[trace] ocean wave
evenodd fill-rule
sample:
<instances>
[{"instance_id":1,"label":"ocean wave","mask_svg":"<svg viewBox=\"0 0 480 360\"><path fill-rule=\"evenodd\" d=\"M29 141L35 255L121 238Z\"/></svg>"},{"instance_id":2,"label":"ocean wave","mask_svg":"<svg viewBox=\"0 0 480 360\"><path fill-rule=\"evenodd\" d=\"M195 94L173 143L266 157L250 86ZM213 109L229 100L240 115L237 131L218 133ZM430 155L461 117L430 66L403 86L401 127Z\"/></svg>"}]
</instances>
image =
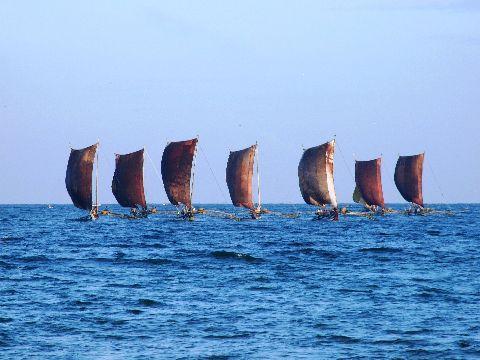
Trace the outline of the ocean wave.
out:
<instances>
[{"instance_id":1,"label":"ocean wave","mask_svg":"<svg viewBox=\"0 0 480 360\"><path fill-rule=\"evenodd\" d=\"M258 286L252 286L248 288L247 289L247 290L252 291L267 291L273 290L277 289L274 287Z\"/></svg>"},{"instance_id":2,"label":"ocean wave","mask_svg":"<svg viewBox=\"0 0 480 360\"><path fill-rule=\"evenodd\" d=\"M139 315L139 314L143 313L143 311L138 309L128 309L127 312L135 315Z\"/></svg>"},{"instance_id":3,"label":"ocean wave","mask_svg":"<svg viewBox=\"0 0 480 360\"><path fill-rule=\"evenodd\" d=\"M323 342L335 342L345 344L354 344L359 343L363 340L357 338L344 335L323 335L317 334L319 335L316 335L317 340L319 340Z\"/></svg>"},{"instance_id":4,"label":"ocean wave","mask_svg":"<svg viewBox=\"0 0 480 360\"><path fill-rule=\"evenodd\" d=\"M6 241L4 242L11 241L18 241L23 240L26 238L19 236L4 236L0 238L1 241Z\"/></svg>"},{"instance_id":5,"label":"ocean wave","mask_svg":"<svg viewBox=\"0 0 480 360\"><path fill-rule=\"evenodd\" d=\"M261 258L258 258L248 254L228 251L222 251L215 251L210 254L215 258L220 259L236 259L251 263L260 263L265 261Z\"/></svg>"},{"instance_id":6,"label":"ocean wave","mask_svg":"<svg viewBox=\"0 0 480 360\"><path fill-rule=\"evenodd\" d=\"M374 291L370 290L364 290L354 289L342 288L338 290L341 293L371 293Z\"/></svg>"},{"instance_id":7,"label":"ocean wave","mask_svg":"<svg viewBox=\"0 0 480 360\"><path fill-rule=\"evenodd\" d=\"M18 258L18 260L26 263L43 262L47 262L51 260L47 257L43 255L37 255L35 256L30 256L22 257Z\"/></svg>"},{"instance_id":8,"label":"ocean wave","mask_svg":"<svg viewBox=\"0 0 480 360\"><path fill-rule=\"evenodd\" d=\"M173 263L173 261L168 259L160 258L156 258L134 259L129 259L122 256L118 256L117 255L113 258L94 258L93 260L100 263L114 264L123 265L135 265L139 266L148 265L164 265Z\"/></svg>"},{"instance_id":9,"label":"ocean wave","mask_svg":"<svg viewBox=\"0 0 480 360\"><path fill-rule=\"evenodd\" d=\"M421 341L417 339L416 339L395 338L391 339L384 339L374 340L372 343L376 345L416 345L420 343Z\"/></svg>"},{"instance_id":10,"label":"ocean wave","mask_svg":"<svg viewBox=\"0 0 480 360\"><path fill-rule=\"evenodd\" d=\"M15 266L6 262L2 261L0 261L0 267L5 268L3 269L9 270L15 268Z\"/></svg>"},{"instance_id":11,"label":"ocean wave","mask_svg":"<svg viewBox=\"0 0 480 360\"><path fill-rule=\"evenodd\" d=\"M166 237L165 236L162 232L162 234L147 234L142 236L143 239L154 239L158 240Z\"/></svg>"},{"instance_id":12,"label":"ocean wave","mask_svg":"<svg viewBox=\"0 0 480 360\"><path fill-rule=\"evenodd\" d=\"M150 299L144 298L138 300L139 305L141 305L147 307L156 307L163 306L164 304L158 301Z\"/></svg>"},{"instance_id":13,"label":"ocean wave","mask_svg":"<svg viewBox=\"0 0 480 360\"><path fill-rule=\"evenodd\" d=\"M396 253L403 252L403 249L390 247L372 247L370 248L365 248L359 249L360 252L371 253Z\"/></svg>"},{"instance_id":14,"label":"ocean wave","mask_svg":"<svg viewBox=\"0 0 480 360\"><path fill-rule=\"evenodd\" d=\"M84 306L91 305L94 303L91 301L84 301L80 300L77 300L73 301L73 304L77 306Z\"/></svg>"},{"instance_id":15,"label":"ocean wave","mask_svg":"<svg viewBox=\"0 0 480 360\"><path fill-rule=\"evenodd\" d=\"M322 257L333 259L338 257L340 255L336 252L333 252L320 249L316 249L311 247L306 247L308 248L303 248L298 250L299 253L306 255L316 255Z\"/></svg>"},{"instance_id":16,"label":"ocean wave","mask_svg":"<svg viewBox=\"0 0 480 360\"><path fill-rule=\"evenodd\" d=\"M140 261L143 263L153 265L160 265L169 264L173 263L173 261L168 259L160 258L147 258Z\"/></svg>"},{"instance_id":17,"label":"ocean wave","mask_svg":"<svg viewBox=\"0 0 480 360\"><path fill-rule=\"evenodd\" d=\"M125 284L111 283L107 285L107 287L118 288L129 288L138 289L142 288L142 285L138 284L139 283L129 284Z\"/></svg>"},{"instance_id":18,"label":"ocean wave","mask_svg":"<svg viewBox=\"0 0 480 360\"><path fill-rule=\"evenodd\" d=\"M249 332L244 332L242 333L235 334L215 335L208 335L204 336L205 339L222 340L228 340L241 339L248 338L253 336L253 334Z\"/></svg>"}]
</instances>

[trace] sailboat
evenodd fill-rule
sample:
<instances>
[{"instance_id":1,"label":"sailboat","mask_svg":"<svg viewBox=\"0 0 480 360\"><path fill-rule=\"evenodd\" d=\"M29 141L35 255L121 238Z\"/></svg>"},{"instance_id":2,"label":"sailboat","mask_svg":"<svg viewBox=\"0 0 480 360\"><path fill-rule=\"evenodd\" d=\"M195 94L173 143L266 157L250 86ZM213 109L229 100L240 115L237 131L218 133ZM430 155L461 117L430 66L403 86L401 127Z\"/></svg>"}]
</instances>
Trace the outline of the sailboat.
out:
<instances>
[{"instance_id":1,"label":"sailboat","mask_svg":"<svg viewBox=\"0 0 480 360\"><path fill-rule=\"evenodd\" d=\"M353 195L353 200L357 203L361 204L370 211L376 212L379 206L383 210L385 206L382 187L381 172L381 158L365 161L355 161L355 180L356 186Z\"/></svg>"},{"instance_id":2,"label":"sailboat","mask_svg":"<svg viewBox=\"0 0 480 360\"><path fill-rule=\"evenodd\" d=\"M261 200L260 181L258 159L258 145L256 144L245 149L237 151L231 151L227 162L226 173L226 180L231 200L234 206L238 207L242 207L250 210L250 214L253 219L258 219L263 212L264 212L261 207ZM257 156L257 172L258 202L256 207L253 200L253 186L252 181L254 170L255 156Z\"/></svg>"},{"instance_id":3,"label":"sailboat","mask_svg":"<svg viewBox=\"0 0 480 360\"><path fill-rule=\"evenodd\" d=\"M298 167L299 187L304 200L307 204L320 207L316 213L319 218L331 218L338 221L338 208L334 184L334 160L335 140L333 140L318 146L306 149L303 154ZM332 210L325 209L327 204L331 204Z\"/></svg>"},{"instance_id":4,"label":"sailboat","mask_svg":"<svg viewBox=\"0 0 480 360\"><path fill-rule=\"evenodd\" d=\"M183 205L183 209L180 212L181 216L186 219L192 220L194 216L195 210L192 205L194 178L194 161L196 153L196 147L198 142L198 138L184 141L170 142L164 150L161 163L161 172L165 190L170 203L176 206Z\"/></svg>"},{"instance_id":5,"label":"sailboat","mask_svg":"<svg viewBox=\"0 0 480 360\"><path fill-rule=\"evenodd\" d=\"M412 208L409 212L416 213L420 213L424 211L424 207L422 189L423 165L425 153L408 156L400 156L398 160L395 168L394 181L398 190L404 199L412 204Z\"/></svg>"},{"instance_id":6,"label":"sailboat","mask_svg":"<svg viewBox=\"0 0 480 360\"><path fill-rule=\"evenodd\" d=\"M116 165L112 183L112 191L118 203L123 207L131 208L131 217L144 217L148 214L144 190L143 178L144 148L135 152L123 155L117 154L115 159Z\"/></svg>"},{"instance_id":7,"label":"sailboat","mask_svg":"<svg viewBox=\"0 0 480 360\"><path fill-rule=\"evenodd\" d=\"M100 143L97 143L82 149L71 149L66 172L65 182L67 191L74 205L78 208L89 211L89 217L93 220L98 219L98 156L97 149ZM92 179L93 167L95 160L95 156L97 159L97 169L95 177L95 203L92 203Z\"/></svg>"}]
</instances>

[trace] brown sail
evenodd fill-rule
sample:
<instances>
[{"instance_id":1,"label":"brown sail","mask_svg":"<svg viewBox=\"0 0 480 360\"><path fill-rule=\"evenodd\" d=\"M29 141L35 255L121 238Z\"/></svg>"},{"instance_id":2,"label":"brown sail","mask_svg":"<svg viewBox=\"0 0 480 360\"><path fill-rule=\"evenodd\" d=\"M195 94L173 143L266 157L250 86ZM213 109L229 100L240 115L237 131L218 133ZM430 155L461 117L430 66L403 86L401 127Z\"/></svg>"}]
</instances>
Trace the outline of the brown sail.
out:
<instances>
[{"instance_id":1,"label":"brown sail","mask_svg":"<svg viewBox=\"0 0 480 360\"><path fill-rule=\"evenodd\" d=\"M334 158L335 139L324 144L305 150L299 164L298 168L299 184L302 196L304 200L307 204L319 206L327 204L331 204L336 209L337 203L334 185L333 171L334 171Z\"/></svg>"},{"instance_id":2,"label":"brown sail","mask_svg":"<svg viewBox=\"0 0 480 360\"><path fill-rule=\"evenodd\" d=\"M161 170L165 191L170 202L174 205L183 204L188 207L191 207L192 203L191 194L191 181L192 165L198 140L197 138L189 140L169 143L166 147L163 153L161 165Z\"/></svg>"},{"instance_id":3,"label":"brown sail","mask_svg":"<svg viewBox=\"0 0 480 360\"><path fill-rule=\"evenodd\" d=\"M408 156L400 156L397 162L395 170L394 179L397 188L405 200L423 207L422 183L423 169L424 153L416 155Z\"/></svg>"},{"instance_id":4,"label":"brown sail","mask_svg":"<svg viewBox=\"0 0 480 360\"><path fill-rule=\"evenodd\" d=\"M355 181L358 188L363 199L367 205L374 205L382 207L385 207L382 187L381 174L381 158L367 161L355 161Z\"/></svg>"},{"instance_id":5,"label":"brown sail","mask_svg":"<svg viewBox=\"0 0 480 360\"><path fill-rule=\"evenodd\" d=\"M252 145L254 146L238 151L230 152L227 164L226 173L226 180L232 202L234 206L243 207L250 209L254 209L252 190L252 183L254 159L257 145Z\"/></svg>"},{"instance_id":6,"label":"brown sail","mask_svg":"<svg viewBox=\"0 0 480 360\"><path fill-rule=\"evenodd\" d=\"M82 149L71 149L66 172L65 182L68 193L70 196L74 205L81 209L88 210L92 210L92 178L93 166L97 149L98 143Z\"/></svg>"},{"instance_id":7,"label":"brown sail","mask_svg":"<svg viewBox=\"0 0 480 360\"><path fill-rule=\"evenodd\" d=\"M122 155L116 154L116 166L112 182L112 191L117 201L121 206L126 207L135 208L139 206L146 209L146 203L144 191L143 178L144 149L128 154Z\"/></svg>"}]
</instances>

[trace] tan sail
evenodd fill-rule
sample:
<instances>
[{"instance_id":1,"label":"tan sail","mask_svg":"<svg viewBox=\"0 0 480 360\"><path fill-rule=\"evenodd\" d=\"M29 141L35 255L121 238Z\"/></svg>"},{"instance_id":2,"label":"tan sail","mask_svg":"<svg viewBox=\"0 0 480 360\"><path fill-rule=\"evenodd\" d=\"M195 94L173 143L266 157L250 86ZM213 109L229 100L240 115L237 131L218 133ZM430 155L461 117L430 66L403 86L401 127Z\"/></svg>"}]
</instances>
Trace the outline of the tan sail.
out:
<instances>
[{"instance_id":1,"label":"tan sail","mask_svg":"<svg viewBox=\"0 0 480 360\"><path fill-rule=\"evenodd\" d=\"M299 184L303 199L308 204L318 206L322 206L330 203L334 208L338 208L334 184L334 159L335 139L324 144L305 150L299 164L298 169Z\"/></svg>"}]
</instances>

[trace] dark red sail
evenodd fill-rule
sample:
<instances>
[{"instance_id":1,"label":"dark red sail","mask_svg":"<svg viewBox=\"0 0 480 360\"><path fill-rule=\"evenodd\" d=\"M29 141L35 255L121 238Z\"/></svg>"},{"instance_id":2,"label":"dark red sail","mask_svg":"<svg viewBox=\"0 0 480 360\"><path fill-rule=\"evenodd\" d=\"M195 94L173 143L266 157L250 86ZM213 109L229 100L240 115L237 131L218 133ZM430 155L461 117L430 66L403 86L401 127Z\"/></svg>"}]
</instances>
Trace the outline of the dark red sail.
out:
<instances>
[{"instance_id":1,"label":"dark red sail","mask_svg":"<svg viewBox=\"0 0 480 360\"><path fill-rule=\"evenodd\" d=\"M337 207L336 193L334 187L334 179L333 175L334 167L334 156L335 140L305 150L300 161L298 168L299 185L303 199L307 204L319 206L321 205L330 204L335 208Z\"/></svg>"},{"instance_id":2,"label":"dark red sail","mask_svg":"<svg viewBox=\"0 0 480 360\"><path fill-rule=\"evenodd\" d=\"M253 169L256 145L250 147L243 150L231 152L228 159L226 171L226 180L232 202L234 206L243 207L250 209L254 209L252 190L252 185Z\"/></svg>"},{"instance_id":3,"label":"dark red sail","mask_svg":"<svg viewBox=\"0 0 480 360\"><path fill-rule=\"evenodd\" d=\"M406 201L411 202L420 206L423 207L422 183L423 169L424 153L416 155L408 156L400 156L397 162L395 170L394 180L398 190Z\"/></svg>"},{"instance_id":4,"label":"dark red sail","mask_svg":"<svg viewBox=\"0 0 480 360\"><path fill-rule=\"evenodd\" d=\"M121 206L126 207L135 208L139 206L146 209L146 203L144 191L143 178L144 149L125 155L120 155L116 154L116 166L112 182L112 191L117 201Z\"/></svg>"},{"instance_id":5,"label":"dark red sail","mask_svg":"<svg viewBox=\"0 0 480 360\"><path fill-rule=\"evenodd\" d=\"M382 187L381 174L381 157L376 159L367 161L355 161L355 181L363 199L367 205L374 205L382 207L385 207Z\"/></svg>"},{"instance_id":6,"label":"dark red sail","mask_svg":"<svg viewBox=\"0 0 480 360\"><path fill-rule=\"evenodd\" d=\"M191 177L193 160L198 139L197 138L189 140L169 143L166 147L163 153L161 165L161 169L162 177L166 193L169 200L173 205L183 204L188 207L191 207L192 203L191 194Z\"/></svg>"},{"instance_id":7,"label":"dark red sail","mask_svg":"<svg viewBox=\"0 0 480 360\"><path fill-rule=\"evenodd\" d=\"M68 193L70 196L74 205L80 209L91 210L92 208L92 178L93 166L98 144L95 144L83 149L71 149L66 172L65 182Z\"/></svg>"}]
</instances>

